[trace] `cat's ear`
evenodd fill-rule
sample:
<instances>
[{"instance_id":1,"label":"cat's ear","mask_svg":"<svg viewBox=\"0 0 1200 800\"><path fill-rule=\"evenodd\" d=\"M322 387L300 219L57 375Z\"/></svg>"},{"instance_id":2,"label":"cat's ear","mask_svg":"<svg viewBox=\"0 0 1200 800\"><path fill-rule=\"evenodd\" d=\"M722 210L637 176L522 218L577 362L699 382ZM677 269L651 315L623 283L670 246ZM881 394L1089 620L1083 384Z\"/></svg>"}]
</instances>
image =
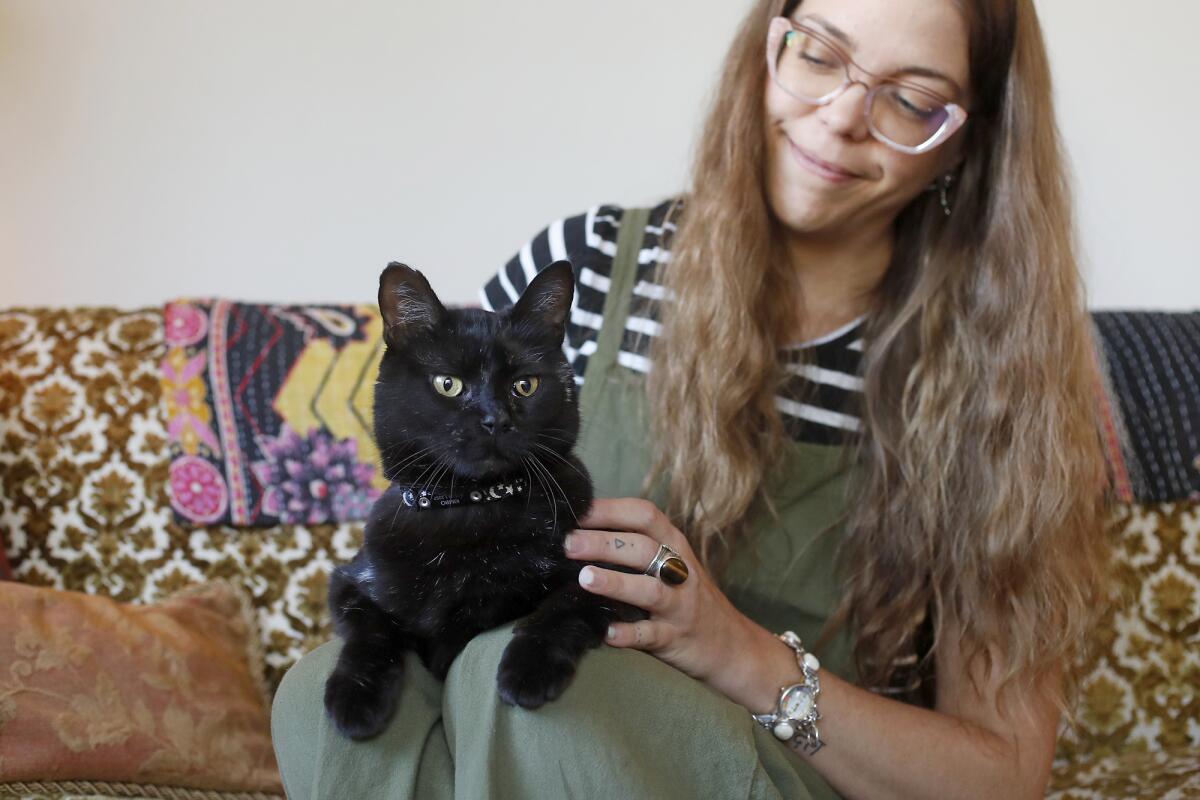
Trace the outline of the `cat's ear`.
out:
<instances>
[{"instance_id":1,"label":"cat's ear","mask_svg":"<svg viewBox=\"0 0 1200 800\"><path fill-rule=\"evenodd\" d=\"M565 330L574 294L574 276L570 262L561 259L542 269L529 284L513 308L510 318L515 327L530 330L540 330L555 337L560 342L565 335Z\"/></svg>"},{"instance_id":2,"label":"cat's ear","mask_svg":"<svg viewBox=\"0 0 1200 800\"><path fill-rule=\"evenodd\" d=\"M421 272L399 262L390 262L381 275L378 297L380 311L384 322L384 338L389 346L396 347L414 333L433 329L447 312Z\"/></svg>"}]
</instances>

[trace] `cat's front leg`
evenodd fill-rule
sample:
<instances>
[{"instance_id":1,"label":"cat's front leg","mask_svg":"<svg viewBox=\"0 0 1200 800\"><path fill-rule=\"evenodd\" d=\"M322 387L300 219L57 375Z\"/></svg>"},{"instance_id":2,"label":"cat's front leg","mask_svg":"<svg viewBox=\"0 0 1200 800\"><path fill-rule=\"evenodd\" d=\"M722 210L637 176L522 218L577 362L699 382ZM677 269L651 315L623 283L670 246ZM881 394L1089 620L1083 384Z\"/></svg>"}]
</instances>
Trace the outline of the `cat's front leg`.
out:
<instances>
[{"instance_id":1,"label":"cat's front leg","mask_svg":"<svg viewBox=\"0 0 1200 800\"><path fill-rule=\"evenodd\" d=\"M401 689L405 651L411 643L397 620L379 608L351 582L335 572L330 586L330 602L337 630L344 641L336 666L326 682L324 700L326 711L333 724L343 735L356 740L369 739L383 731L395 711Z\"/></svg>"},{"instance_id":2,"label":"cat's front leg","mask_svg":"<svg viewBox=\"0 0 1200 800\"><path fill-rule=\"evenodd\" d=\"M499 694L504 703L534 709L557 698L573 678L579 660L586 651L601 644L609 622L643 620L646 612L631 605L587 592L573 580L554 590L532 616L514 629L514 635L502 655L497 676Z\"/></svg>"}]
</instances>

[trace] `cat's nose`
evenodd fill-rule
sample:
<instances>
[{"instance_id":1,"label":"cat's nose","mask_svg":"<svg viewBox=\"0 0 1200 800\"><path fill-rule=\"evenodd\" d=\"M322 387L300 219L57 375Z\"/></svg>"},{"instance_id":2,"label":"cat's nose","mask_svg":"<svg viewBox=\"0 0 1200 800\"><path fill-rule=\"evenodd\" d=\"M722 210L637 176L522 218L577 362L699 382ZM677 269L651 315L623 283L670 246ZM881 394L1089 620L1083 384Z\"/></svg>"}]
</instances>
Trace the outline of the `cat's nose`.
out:
<instances>
[{"instance_id":1,"label":"cat's nose","mask_svg":"<svg viewBox=\"0 0 1200 800\"><path fill-rule=\"evenodd\" d=\"M502 432L507 432L512 429L512 425L508 415L501 413L496 414L488 414L483 417L481 421L482 427L490 434L494 435L497 431Z\"/></svg>"}]
</instances>

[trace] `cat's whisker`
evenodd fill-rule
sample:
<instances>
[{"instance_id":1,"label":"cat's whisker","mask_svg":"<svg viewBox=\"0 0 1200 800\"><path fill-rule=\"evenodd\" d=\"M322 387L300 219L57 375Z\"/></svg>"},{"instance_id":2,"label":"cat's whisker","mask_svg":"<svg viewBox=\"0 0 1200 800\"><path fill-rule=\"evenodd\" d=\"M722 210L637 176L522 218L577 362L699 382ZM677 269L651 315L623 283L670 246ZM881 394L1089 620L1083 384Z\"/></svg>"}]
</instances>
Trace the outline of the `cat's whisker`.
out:
<instances>
[{"instance_id":1,"label":"cat's whisker","mask_svg":"<svg viewBox=\"0 0 1200 800\"><path fill-rule=\"evenodd\" d=\"M526 460L529 465L533 468L533 475L537 478L550 505L553 515L553 528L557 532L557 500L549 486L542 477L534 460L531 454Z\"/></svg>"},{"instance_id":2,"label":"cat's whisker","mask_svg":"<svg viewBox=\"0 0 1200 800\"><path fill-rule=\"evenodd\" d=\"M534 442L534 446L544 450L558 459L575 471L578 474L586 480L588 480L588 476L578 469L578 467L553 449L542 444Z\"/></svg>"},{"instance_id":3,"label":"cat's whisker","mask_svg":"<svg viewBox=\"0 0 1200 800\"><path fill-rule=\"evenodd\" d=\"M436 447L436 445L431 445L415 452L407 457L393 470L393 474L385 476L390 480L395 481L402 477L404 470L406 469Z\"/></svg>"},{"instance_id":4,"label":"cat's whisker","mask_svg":"<svg viewBox=\"0 0 1200 800\"><path fill-rule=\"evenodd\" d=\"M534 434L537 437L541 437L550 440L564 443L570 445L574 444L575 442L569 439L561 437L552 436L543 431L539 431ZM548 429L551 430L559 430L557 429Z\"/></svg>"},{"instance_id":5,"label":"cat's whisker","mask_svg":"<svg viewBox=\"0 0 1200 800\"><path fill-rule=\"evenodd\" d=\"M420 440L416 437L412 437L402 441L393 443L386 448L380 451L381 458L390 456L398 450L404 449L412 442ZM432 449L436 445L430 445L407 455L402 459L406 461L410 458L415 457Z\"/></svg>"},{"instance_id":6,"label":"cat's whisker","mask_svg":"<svg viewBox=\"0 0 1200 800\"><path fill-rule=\"evenodd\" d=\"M382 452L389 454L396 449L414 441L418 440L419 437L411 437L390 443Z\"/></svg>"},{"instance_id":7,"label":"cat's whisker","mask_svg":"<svg viewBox=\"0 0 1200 800\"><path fill-rule=\"evenodd\" d=\"M526 509L528 509L532 494L532 477L527 463L523 458L523 464L525 468L527 476L527 486L529 490L526 494Z\"/></svg>"},{"instance_id":8,"label":"cat's whisker","mask_svg":"<svg viewBox=\"0 0 1200 800\"><path fill-rule=\"evenodd\" d=\"M451 458L447 458L442 469L438 472L436 476L431 482L431 483L435 488L448 472L451 474L453 481L453 461Z\"/></svg>"},{"instance_id":9,"label":"cat's whisker","mask_svg":"<svg viewBox=\"0 0 1200 800\"><path fill-rule=\"evenodd\" d=\"M572 507L568 495L554 476L551 470L539 461L541 460L535 455L533 455L535 462L539 464L544 471L546 475L558 490L563 497L564 503L571 514L575 519L577 528L579 524L579 520Z\"/></svg>"},{"instance_id":10,"label":"cat's whisker","mask_svg":"<svg viewBox=\"0 0 1200 800\"><path fill-rule=\"evenodd\" d=\"M421 449L407 455L400 461L399 465L393 468L394 471L398 473L400 471L408 464L417 459L427 452L432 449L432 446Z\"/></svg>"},{"instance_id":11,"label":"cat's whisker","mask_svg":"<svg viewBox=\"0 0 1200 800\"><path fill-rule=\"evenodd\" d=\"M426 490L431 485L436 487L437 481L444 472L452 466L452 462L445 458L446 452L443 451L438 454L435 468L429 479L422 486L422 491Z\"/></svg>"},{"instance_id":12,"label":"cat's whisker","mask_svg":"<svg viewBox=\"0 0 1200 800\"><path fill-rule=\"evenodd\" d=\"M434 455L434 461L423 470L411 483L415 486L422 480L422 478L432 470L436 470L439 465L440 467L441 459L441 454L440 452Z\"/></svg>"}]
</instances>

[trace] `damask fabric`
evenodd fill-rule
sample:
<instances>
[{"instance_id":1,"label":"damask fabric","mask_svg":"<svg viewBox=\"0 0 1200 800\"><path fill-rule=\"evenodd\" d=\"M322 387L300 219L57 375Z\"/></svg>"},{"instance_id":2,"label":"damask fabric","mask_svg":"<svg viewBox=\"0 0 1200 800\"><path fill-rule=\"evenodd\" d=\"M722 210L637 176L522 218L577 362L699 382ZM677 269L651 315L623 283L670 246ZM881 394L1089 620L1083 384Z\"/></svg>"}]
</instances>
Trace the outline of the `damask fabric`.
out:
<instances>
[{"instance_id":1,"label":"damask fabric","mask_svg":"<svg viewBox=\"0 0 1200 800\"><path fill-rule=\"evenodd\" d=\"M375 499L387 485L380 473L371 427L373 388L382 348L382 322L374 306L289 306L249 304L218 300L168 303L164 310L166 354L162 361L162 386L168 437L172 453L168 489L177 522L192 526L230 524L244 527L283 524L317 524L365 520Z\"/></svg>"},{"instance_id":2,"label":"damask fabric","mask_svg":"<svg viewBox=\"0 0 1200 800\"><path fill-rule=\"evenodd\" d=\"M1170 796L1167 791L1200 786L1200 696L1195 689L1200 685L1200 502L1119 506L1106 531L1115 544L1115 577L1109 602L1091 640L1094 650L1083 659L1077 728L1066 727L1060 733L1052 786L1055 798L1144 797Z\"/></svg>"},{"instance_id":3,"label":"damask fabric","mask_svg":"<svg viewBox=\"0 0 1200 800\"><path fill-rule=\"evenodd\" d=\"M1200 498L1200 312L1185 313L1113 311L1093 313L1093 317L1112 394L1115 399L1131 450L1127 465L1135 499L1140 502L1166 502Z\"/></svg>"},{"instance_id":4,"label":"damask fabric","mask_svg":"<svg viewBox=\"0 0 1200 800\"><path fill-rule=\"evenodd\" d=\"M4 533L0 532L0 581L11 580L13 577L11 567L8 561L6 553L7 552L3 534Z\"/></svg>"},{"instance_id":5,"label":"damask fabric","mask_svg":"<svg viewBox=\"0 0 1200 800\"><path fill-rule=\"evenodd\" d=\"M136 785L145 789L282 794L268 731L267 702L261 675L261 651L249 607L241 588L219 581L186 590L157 605L130 605L95 596L12 583L0 586L0 720L0 794L24 787L24 782L52 783L81 781Z\"/></svg>"},{"instance_id":6,"label":"damask fabric","mask_svg":"<svg viewBox=\"0 0 1200 800\"><path fill-rule=\"evenodd\" d=\"M161 402L160 365L167 354L161 309L122 311L100 307L62 310L41 309L0 311L0 534L6 541L17 580L141 603L158 602L184 586L226 577L250 592L266 651L267 675L272 688L290 664L328 637L326 582L331 565L351 559L361 541L361 524L281 525L263 528L212 526L190 531L175 520L167 494L170 461L167 426Z\"/></svg>"}]
</instances>

